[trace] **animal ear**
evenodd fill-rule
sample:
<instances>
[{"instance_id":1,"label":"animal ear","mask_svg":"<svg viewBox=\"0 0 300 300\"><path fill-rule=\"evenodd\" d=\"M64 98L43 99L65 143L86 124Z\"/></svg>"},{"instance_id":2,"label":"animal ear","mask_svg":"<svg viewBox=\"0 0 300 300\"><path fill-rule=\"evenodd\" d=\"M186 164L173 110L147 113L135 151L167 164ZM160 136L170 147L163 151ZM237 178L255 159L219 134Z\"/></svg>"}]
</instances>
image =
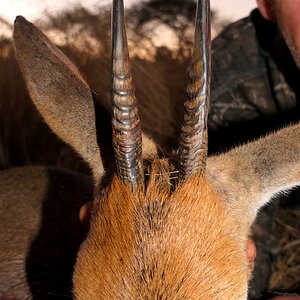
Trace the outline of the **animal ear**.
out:
<instances>
[{"instance_id":1,"label":"animal ear","mask_svg":"<svg viewBox=\"0 0 300 300\"><path fill-rule=\"evenodd\" d=\"M14 32L14 41L16 56L32 99L35 105L47 123L54 132L67 143L73 147L89 164L93 172L95 180L98 181L104 170L97 141L96 133L95 110L92 94L89 87L72 62L57 48L48 39L39 29L22 17L18 16L15 21Z\"/></svg>"},{"instance_id":2,"label":"animal ear","mask_svg":"<svg viewBox=\"0 0 300 300\"><path fill-rule=\"evenodd\" d=\"M222 155L209 158L207 165L207 173L217 188L223 196L232 210L240 215L247 218L249 223L252 223L257 213L258 209L268 202L273 196L279 193L290 189L300 184L300 122L299 124L283 129L258 140L236 148Z\"/></svg>"}]
</instances>

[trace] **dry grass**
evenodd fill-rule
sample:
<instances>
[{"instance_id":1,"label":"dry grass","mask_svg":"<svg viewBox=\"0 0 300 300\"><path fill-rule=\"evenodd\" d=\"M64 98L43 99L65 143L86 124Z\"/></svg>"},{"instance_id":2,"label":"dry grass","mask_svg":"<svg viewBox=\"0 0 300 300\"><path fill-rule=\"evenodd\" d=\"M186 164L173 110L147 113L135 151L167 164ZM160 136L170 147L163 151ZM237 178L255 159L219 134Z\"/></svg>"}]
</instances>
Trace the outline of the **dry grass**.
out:
<instances>
[{"instance_id":1,"label":"dry grass","mask_svg":"<svg viewBox=\"0 0 300 300\"><path fill-rule=\"evenodd\" d=\"M300 292L300 210L293 210L286 208L281 208L276 219L276 228L280 235L280 242L282 249L280 256L277 259L273 267L273 271L272 276L269 283L269 289L274 290L289 291L296 291Z\"/></svg>"},{"instance_id":2,"label":"dry grass","mask_svg":"<svg viewBox=\"0 0 300 300\"><path fill-rule=\"evenodd\" d=\"M0 169L27 164L48 164L66 167L77 170L86 170L86 168L70 148L58 139L43 122L29 98L21 75L14 57L12 46L10 41L0 44L0 155ZM143 60L136 56L132 61L137 89L137 94L140 104L140 113L144 128L161 145L167 147L170 142L174 144L172 137L176 136L179 129L178 115L182 114L184 95L184 90L185 62L177 63L175 59L169 57L169 52L163 50L158 52L157 61ZM92 89L101 96L104 102L110 103L110 60L108 52L102 52L99 57L91 57L77 49L68 45L61 48L77 65L85 76ZM181 87L177 82L183 82ZM172 74L172 80L168 74Z\"/></svg>"},{"instance_id":3,"label":"dry grass","mask_svg":"<svg viewBox=\"0 0 300 300\"><path fill-rule=\"evenodd\" d=\"M65 145L52 134L43 122L33 106L27 94L23 80L15 60L11 40L0 40L0 127L0 169L23 164L48 164L61 166L73 169L86 171L86 167L67 145ZM139 101L140 114L144 130L151 136L165 149L175 145L178 134L183 113L183 102L185 98L185 83L187 59L179 53L175 54L165 47L160 47L155 52L146 50L141 52L144 56L148 53L148 59L142 58L138 55L132 56L132 61L137 97ZM102 101L110 105L110 15L105 9L95 16L83 9L79 9L56 17L51 17L48 23L39 25L51 36L58 40L60 49L77 65L91 87L97 94L101 95ZM91 53L97 40L97 51ZM135 44L131 42L131 48L137 48ZM131 30L128 35L134 35Z\"/></svg>"}]
</instances>

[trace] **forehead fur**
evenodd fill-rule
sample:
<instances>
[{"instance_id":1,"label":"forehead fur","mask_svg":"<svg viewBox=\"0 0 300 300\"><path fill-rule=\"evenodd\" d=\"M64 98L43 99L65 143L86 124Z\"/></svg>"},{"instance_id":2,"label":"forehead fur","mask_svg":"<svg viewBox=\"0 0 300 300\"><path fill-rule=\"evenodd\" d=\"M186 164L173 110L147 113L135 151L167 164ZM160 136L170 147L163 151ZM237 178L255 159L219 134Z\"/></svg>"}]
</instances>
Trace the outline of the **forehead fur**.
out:
<instances>
[{"instance_id":1,"label":"forehead fur","mask_svg":"<svg viewBox=\"0 0 300 300\"><path fill-rule=\"evenodd\" d=\"M147 187L135 195L117 178L114 178L102 198L95 207L89 236L81 249L75 271L74 279L75 295L79 299L224 299L224 291L229 290L226 299L238 299L235 295L244 295L245 289L242 283L247 283L247 268L245 252L237 241L238 237L231 234L238 231L232 218L227 212L224 205L216 196L202 175L195 176L172 191L170 183L170 174L165 166L157 162L152 165L152 170ZM241 265L246 267L242 270Z\"/></svg>"}]
</instances>

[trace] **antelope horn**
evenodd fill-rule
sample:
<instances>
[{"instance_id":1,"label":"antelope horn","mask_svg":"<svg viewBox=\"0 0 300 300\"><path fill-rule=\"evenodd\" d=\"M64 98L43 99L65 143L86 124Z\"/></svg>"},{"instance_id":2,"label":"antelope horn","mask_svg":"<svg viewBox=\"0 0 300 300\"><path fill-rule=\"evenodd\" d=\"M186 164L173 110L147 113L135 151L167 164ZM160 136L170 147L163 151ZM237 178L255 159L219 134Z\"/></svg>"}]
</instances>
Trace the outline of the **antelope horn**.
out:
<instances>
[{"instance_id":1,"label":"antelope horn","mask_svg":"<svg viewBox=\"0 0 300 300\"><path fill-rule=\"evenodd\" d=\"M204 170L206 166L206 161L208 149L207 121L210 93L210 56L211 52L210 23L210 7L209 0L198 0L197 4L195 26L195 31L194 46L191 63L189 71L189 82L187 88L187 99L184 104L185 110L179 146L180 166L179 165L182 180L186 180L193 175Z\"/></svg>"},{"instance_id":2,"label":"antelope horn","mask_svg":"<svg viewBox=\"0 0 300 300\"><path fill-rule=\"evenodd\" d=\"M137 103L135 95L135 88L133 82L128 50L124 17L124 9L123 0L114 0L112 12L112 117L113 145L115 154L115 158L118 176L127 184L134 185L138 183L143 178L142 157L142 139L140 123L138 115Z\"/></svg>"}]
</instances>

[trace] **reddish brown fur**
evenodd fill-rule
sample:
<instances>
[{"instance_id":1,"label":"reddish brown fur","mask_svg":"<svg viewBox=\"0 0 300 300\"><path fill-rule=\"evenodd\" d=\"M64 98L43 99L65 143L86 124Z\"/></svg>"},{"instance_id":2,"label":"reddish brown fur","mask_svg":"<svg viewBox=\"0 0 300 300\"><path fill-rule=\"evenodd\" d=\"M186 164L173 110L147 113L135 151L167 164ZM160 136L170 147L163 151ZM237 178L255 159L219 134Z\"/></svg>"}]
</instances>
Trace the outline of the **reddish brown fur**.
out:
<instances>
[{"instance_id":1,"label":"reddish brown fur","mask_svg":"<svg viewBox=\"0 0 300 300\"><path fill-rule=\"evenodd\" d=\"M206 179L201 175L195 176L183 185L178 186L175 191L171 192L167 171L159 160L154 162L150 181L145 191L140 191L137 196L133 195L127 187L116 177L102 195L100 200L94 205L93 216L89 236L81 248L74 274L74 291L76 299L226 299L241 299L245 293L248 271L245 248L245 239L241 242L239 227L232 215L227 211L224 204L215 193Z\"/></svg>"}]
</instances>

